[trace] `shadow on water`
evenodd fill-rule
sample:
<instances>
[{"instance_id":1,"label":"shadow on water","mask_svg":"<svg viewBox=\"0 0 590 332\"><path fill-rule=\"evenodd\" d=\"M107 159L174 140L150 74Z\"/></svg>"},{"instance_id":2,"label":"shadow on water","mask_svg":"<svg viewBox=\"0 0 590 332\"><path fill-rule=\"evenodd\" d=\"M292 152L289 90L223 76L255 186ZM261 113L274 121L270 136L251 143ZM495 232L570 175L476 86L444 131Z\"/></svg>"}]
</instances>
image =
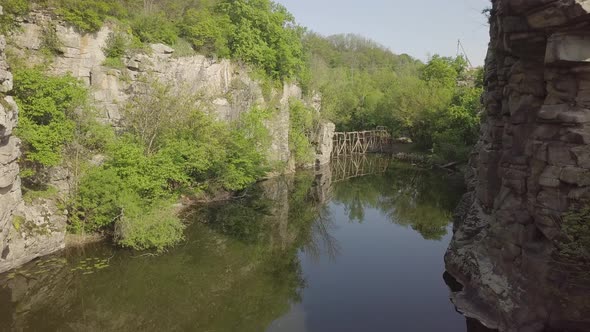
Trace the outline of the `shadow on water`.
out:
<instances>
[{"instance_id":1,"label":"shadow on water","mask_svg":"<svg viewBox=\"0 0 590 332\"><path fill-rule=\"evenodd\" d=\"M395 224L408 227L418 232L425 239L441 240L448 230L449 216L463 190L461 180L385 160L373 161L374 169L356 173L359 178L333 168L315 172L302 172L294 176L285 176L263 182L247 190L244 198L224 204L213 204L184 211L189 223L185 243L161 255L116 249L106 244L101 244L65 251L57 255L32 262L19 269L0 275L0 331L22 330L27 331L125 331L134 330L157 331L264 331L272 322L290 312L295 304L300 303L307 284L301 261L302 253L313 259L326 256L334 258L340 256L340 244L335 236L337 228L329 204L342 205L350 222L363 223L368 208L376 209Z\"/></svg>"}]
</instances>

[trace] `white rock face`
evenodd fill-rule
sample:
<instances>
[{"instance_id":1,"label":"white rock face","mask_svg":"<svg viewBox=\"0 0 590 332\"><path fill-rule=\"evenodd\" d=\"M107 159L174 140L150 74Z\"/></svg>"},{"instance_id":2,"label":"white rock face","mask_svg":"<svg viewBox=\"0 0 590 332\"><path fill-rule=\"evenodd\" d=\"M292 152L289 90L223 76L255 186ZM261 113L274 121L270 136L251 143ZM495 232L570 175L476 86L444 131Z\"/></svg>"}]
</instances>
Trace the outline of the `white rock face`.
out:
<instances>
[{"instance_id":1,"label":"white rock face","mask_svg":"<svg viewBox=\"0 0 590 332\"><path fill-rule=\"evenodd\" d=\"M113 30L107 25L94 34L81 34L62 22L54 21L47 13L33 12L22 22L21 29L11 36L11 51L33 63L43 63L44 59L41 53L43 35L47 29L54 29L60 43L61 54L55 57L50 66L50 71L57 75L69 74L79 79L89 87L91 98L97 110L101 112L98 116L100 121L119 127L124 124L123 108L135 91L140 91L145 81L156 81L180 92L199 96L196 106L224 121L234 121L254 106L271 107L277 110L266 123L272 138L268 159L274 165L284 165L284 172L293 172L295 167L289 148L289 102L291 98L302 99L301 89L295 85L285 84L282 91L273 90L269 95L264 95L260 83L250 78L248 69L226 60L211 59L204 56L175 57L173 48L160 44L151 45L149 54L134 54L123 59L125 67L116 69L102 66L106 58L103 51L109 36ZM5 41L0 37L0 97L4 99L0 106L0 272L13 268L37 257L51 253L64 247L66 220L64 211L60 211L53 200L39 199L31 205L25 205L22 198L17 160L20 154L20 141L11 135L17 121L18 109L12 98L4 95L13 88L12 77L4 58ZM329 162L334 124L322 125L317 138L318 166ZM49 173L52 184L62 193L68 193L71 179L66 170L56 168ZM317 109L322 99L316 95L312 101ZM92 163L100 164L100 155Z\"/></svg>"},{"instance_id":2,"label":"white rock face","mask_svg":"<svg viewBox=\"0 0 590 332\"><path fill-rule=\"evenodd\" d=\"M63 248L66 223L65 216L58 214L55 202L46 200L34 202L29 206L25 206L22 196L18 160L20 156L20 140L12 134L18 120L18 107L12 97L6 95L13 87L12 77L4 53L6 45L4 36L0 36L0 193L0 272L16 267L37 257L49 254Z\"/></svg>"},{"instance_id":3,"label":"white rock face","mask_svg":"<svg viewBox=\"0 0 590 332\"><path fill-rule=\"evenodd\" d=\"M333 139L335 131L335 124L331 122L323 121L319 126L313 138L312 143L315 149L315 157L313 162L307 166L312 167L316 167L325 165L330 163L332 151L333 151Z\"/></svg>"},{"instance_id":4,"label":"white rock face","mask_svg":"<svg viewBox=\"0 0 590 332\"><path fill-rule=\"evenodd\" d=\"M4 52L6 44L4 36L0 36L0 272L2 272L10 254L10 249L8 245L9 236L15 211L22 199L21 195L20 180L18 176L19 170L17 160L20 155L20 141L12 135L13 130L17 123L18 115L18 109L11 97L4 95L12 89L12 77L5 56Z\"/></svg>"},{"instance_id":5,"label":"white rock face","mask_svg":"<svg viewBox=\"0 0 590 332\"><path fill-rule=\"evenodd\" d=\"M57 56L50 70L57 75L69 73L85 82L90 88L92 97L98 110L103 111L99 116L102 121L118 126L123 122L122 107L141 83L142 78L172 86L182 92L201 96L198 106L224 121L236 120L242 113L247 112L255 105L269 108L271 101L278 100L279 104L275 105L279 111L267 124L273 138L270 156L271 161L288 165L290 158L288 143L289 123L288 106L290 98L301 98L301 89L295 85L285 84L283 91L273 91L266 101L259 83L251 79L246 68L234 64L228 60L218 60L199 55L184 57L175 57L172 47L161 44L152 44L150 54L137 54L126 57L124 61L126 67L122 69L114 69L103 66L105 58L103 51L108 37L112 30L107 25L95 34L81 34L59 22L51 21L50 16L40 13L33 13L22 26L22 30L13 37L15 50L25 56L35 53L40 48L43 31L53 24L57 35L62 44L63 55Z\"/></svg>"}]
</instances>

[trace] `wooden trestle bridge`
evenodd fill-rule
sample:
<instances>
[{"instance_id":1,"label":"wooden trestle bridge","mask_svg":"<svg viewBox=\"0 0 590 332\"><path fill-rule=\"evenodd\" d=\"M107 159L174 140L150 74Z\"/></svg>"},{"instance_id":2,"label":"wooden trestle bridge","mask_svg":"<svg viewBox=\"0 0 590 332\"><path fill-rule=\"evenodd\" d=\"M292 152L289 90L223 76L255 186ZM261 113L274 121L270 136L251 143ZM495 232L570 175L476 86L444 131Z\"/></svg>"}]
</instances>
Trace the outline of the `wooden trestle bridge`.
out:
<instances>
[{"instance_id":1,"label":"wooden trestle bridge","mask_svg":"<svg viewBox=\"0 0 590 332\"><path fill-rule=\"evenodd\" d=\"M339 132L335 132L333 138L334 144L333 146L332 157L336 157L344 155L363 154L370 152L384 152L391 145L392 141L391 135L389 133L384 127L378 127L374 130L366 131Z\"/></svg>"},{"instance_id":2,"label":"wooden trestle bridge","mask_svg":"<svg viewBox=\"0 0 590 332\"><path fill-rule=\"evenodd\" d=\"M339 182L348 179L386 172L390 165L390 161L389 158L377 155L372 156L368 156L365 154L356 154L347 156L342 155L338 157L333 158L331 164L331 183Z\"/></svg>"}]
</instances>

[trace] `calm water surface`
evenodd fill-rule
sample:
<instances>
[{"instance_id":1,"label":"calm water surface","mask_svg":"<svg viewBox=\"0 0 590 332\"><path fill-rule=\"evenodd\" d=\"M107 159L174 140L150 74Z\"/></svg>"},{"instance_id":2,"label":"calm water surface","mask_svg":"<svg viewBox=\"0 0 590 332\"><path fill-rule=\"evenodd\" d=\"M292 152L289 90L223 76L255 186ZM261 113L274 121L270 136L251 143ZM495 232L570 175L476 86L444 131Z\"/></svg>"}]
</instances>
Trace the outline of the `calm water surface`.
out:
<instances>
[{"instance_id":1,"label":"calm water surface","mask_svg":"<svg viewBox=\"0 0 590 332\"><path fill-rule=\"evenodd\" d=\"M0 331L270 331L322 331L467 331L465 318L457 313L449 300L449 291L442 278L444 270L443 255L450 239L450 214L463 191L462 179L435 172L421 170L380 158L360 158L356 160L342 160L320 172L307 172L266 181L246 191L242 200L194 209L186 212L186 218L190 223L184 243L164 254L156 255L116 249L104 244L73 250L33 262L17 270L0 276Z\"/></svg>"}]
</instances>

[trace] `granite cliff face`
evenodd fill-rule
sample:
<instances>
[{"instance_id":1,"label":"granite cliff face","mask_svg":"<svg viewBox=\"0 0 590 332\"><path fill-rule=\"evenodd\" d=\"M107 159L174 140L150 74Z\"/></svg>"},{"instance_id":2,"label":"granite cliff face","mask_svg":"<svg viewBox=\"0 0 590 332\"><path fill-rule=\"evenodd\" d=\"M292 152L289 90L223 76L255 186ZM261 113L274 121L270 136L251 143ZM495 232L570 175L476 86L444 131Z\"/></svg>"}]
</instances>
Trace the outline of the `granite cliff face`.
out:
<instances>
[{"instance_id":1,"label":"granite cliff face","mask_svg":"<svg viewBox=\"0 0 590 332\"><path fill-rule=\"evenodd\" d=\"M480 140L472 157L468 179L472 191L464 197L456 220L454 237L445 258L448 271L463 285L463 290L453 294L452 299L460 311L502 331L590 330L590 304L588 300L589 284L576 278L574 268L555 260L556 242L562 234L562 217L574 204L590 197L590 0L493 0L490 20L491 40L486 61L484 105L485 111Z\"/></svg>"}]
</instances>

